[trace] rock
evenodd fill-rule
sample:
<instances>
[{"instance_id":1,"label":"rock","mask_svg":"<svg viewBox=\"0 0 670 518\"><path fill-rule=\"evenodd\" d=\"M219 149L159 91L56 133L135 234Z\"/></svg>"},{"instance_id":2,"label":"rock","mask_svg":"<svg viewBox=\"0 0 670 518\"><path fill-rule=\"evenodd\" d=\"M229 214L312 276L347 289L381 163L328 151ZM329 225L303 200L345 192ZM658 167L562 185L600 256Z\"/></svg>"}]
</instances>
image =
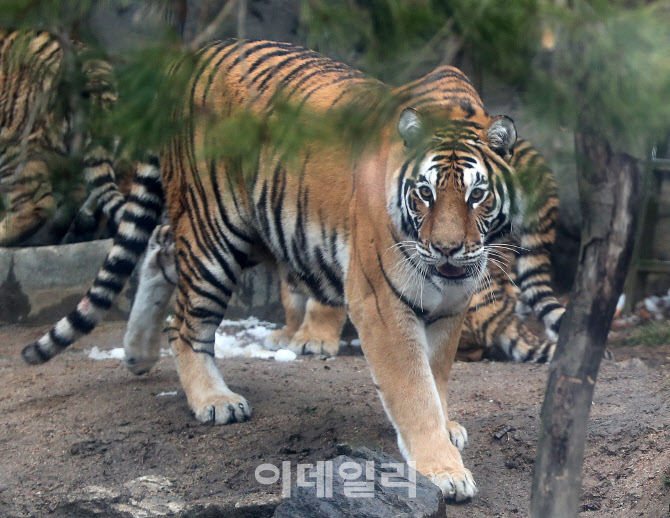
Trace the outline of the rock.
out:
<instances>
[{"instance_id":1,"label":"rock","mask_svg":"<svg viewBox=\"0 0 670 518\"><path fill-rule=\"evenodd\" d=\"M631 359L620 361L615 364L616 367L622 369L634 369L643 371L648 370L648 366L641 359L637 358L629 358Z\"/></svg>"},{"instance_id":2,"label":"rock","mask_svg":"<svg viewBox=\"0 0 670 518\"><path fill-rule=\"evenodd\" d=\"M256 493L236 498L225 500L218 499L214 501L193 505L179 514L177 518L271 518L275 509L279 503L279 499L276 495L261 493Z\"/></svg>"},{"instance_id":3,"label":"rock","mask_svg":"<svg viewBox=\"0 0 670 518\"><path fill-rule=\"evenodd\" d=\"M359 518L386 518L409 517L417 518L444 517L446 513L446 507L440 489L429 481L426 477L414 470L410 471L407 465L384 453L366 448L360 448L347 455L342 455L306 472L302 483L296 483L291 489L290 497L284 499L275 512L272 518L312 518L316 516L324 518L354 517ZM332 484L328 483L328 473L332 473ZM356 482L367 486L353 487Z\"/></svg>"}]
</instances>

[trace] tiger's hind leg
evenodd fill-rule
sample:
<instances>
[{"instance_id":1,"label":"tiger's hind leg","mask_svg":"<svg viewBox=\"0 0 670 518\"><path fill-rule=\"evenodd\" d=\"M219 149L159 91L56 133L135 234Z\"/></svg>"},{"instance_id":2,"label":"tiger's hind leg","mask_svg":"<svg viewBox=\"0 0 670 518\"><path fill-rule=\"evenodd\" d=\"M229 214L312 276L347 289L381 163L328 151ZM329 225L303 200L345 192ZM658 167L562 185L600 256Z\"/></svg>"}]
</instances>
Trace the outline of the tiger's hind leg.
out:
<instances>
[{"instance_id":1,"label":"tiger's hind leg","mask_svg":"<svg viewBox=\"0 0 670 518\"><path fill-rule=\"evenodd\" d=\"M178 292L175 319L169 329L169 338L171 342L179 376L187 397L189 405L198 420L223 424L245 421L251 417L251 407L245 398L229 389L216 365L214 357L215 333L223 317L228 302L242 269L236 260L248 255L248 250L233 248L232 235L226 238L227 244L213 242L216 236L205 235L202 230L191 227L186 233L176 233L176 241L178 272ZM212 245L206 249L199 247L204 239ZM195 236L192 241L184 236Z\"/></svg>"},{"instance_id":2,"label":"tiger's hind leg","mask_svg":"<svg viewBox=\"0 0 670 518\"><path fill-rule=\"evenodd\" d=\"M42 226L55 211L55 202L53 196L46 163L38 160L31 160L25 164L24 168L10 187L11 191L6 197L6 215L0 223L0 247L18 245L31 236Z\"/></svg>"},{"instance_id":3,"label":"tiger's hind leg","mask_svg":"<svg viewBox=\"0 0 670 518\"><path fill-rule=\"evenodd\" d=\"M306 310L307 296L299 292L286 280L281 280L281 299L285 314L286 323L285 327L272 333L266 337L264 344L265 348L275 351L287 347L303 322Z\"/></svg>"},{"instance_id":4,"label":"tiger's hind leg","mask_svg":"<svg viewBox=\"0 0 670 518\"><path fill-rule=\"evenodd\" d=\"M347 317L346 307L322 305L313 298L309 298L306 305L305 319L287 347L297 354L322 354L329 357L336 356L339 350L339 341L342 329Z\"/></svg>"},{"instance_id":5,"label":"tiger's hind leg","mask_svg":"<svg viewBox=\"0 0 670 518\"><path fill-rule=\"evenodd\" d=\"M160 358L160 338L170 301L176 286L177 274L174 247L174 240L169 225L157 226L152 234L146 255L141 267L139 284L124 337L124 365L133 373L137 375L147 373Z\"/></svg>"}]
</instances>

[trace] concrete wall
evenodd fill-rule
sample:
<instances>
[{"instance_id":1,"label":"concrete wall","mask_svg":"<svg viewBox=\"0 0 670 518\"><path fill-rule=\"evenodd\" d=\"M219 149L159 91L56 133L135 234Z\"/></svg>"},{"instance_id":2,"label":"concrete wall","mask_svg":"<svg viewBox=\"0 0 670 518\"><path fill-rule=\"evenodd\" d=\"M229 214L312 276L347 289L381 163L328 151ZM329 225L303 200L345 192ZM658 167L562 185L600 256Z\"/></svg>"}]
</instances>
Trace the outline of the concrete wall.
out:
<instances>
[{"instance_id":1,"label":"concrete wall","mask_svg":"<svg viewBox=\"0 0 670 518\"><path fill-rule=\"evenodd\" d=\"M0 325L9 323L44 324L52 323L69 312L86 292L103 262L113 240L101 240L69 245L4 249L0 249ZM253 315L265 320L283 321L283 312L281 308L278 283L272 272L262 265L246 272L242 277L236 294L232 297L226 316L233 318ZM108 319L126 319L131 307L134 284L132 280L117 299Z\"/></svg>"}]
</instances>

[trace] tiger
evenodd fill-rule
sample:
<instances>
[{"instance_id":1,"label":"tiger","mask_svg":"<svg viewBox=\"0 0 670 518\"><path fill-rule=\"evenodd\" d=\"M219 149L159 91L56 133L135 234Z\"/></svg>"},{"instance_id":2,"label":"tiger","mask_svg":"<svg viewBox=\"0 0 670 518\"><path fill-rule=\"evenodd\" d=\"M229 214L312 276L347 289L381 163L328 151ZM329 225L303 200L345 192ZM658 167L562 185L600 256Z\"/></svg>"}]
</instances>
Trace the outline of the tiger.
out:
<instances>
[{"instance_id":1,"label":"tiger","mask_svg":"<svg viewBox=\"0 0 670 518\"><path fill-rule=\"evenodd\" d=\"M457 355L460 359L475 360L484 357L498 357L500 352L513 361L544 363L552 360L556 344L556 332L564 309L555 296L550 283L551 277L550 250L555 238L555 225L558 214L558 201L556 184L552 173L541 154L526 140L518 138L511 161L527 202L519 238L511 239L511 234L504 234L491 244L489 269L490 276L485 276L473 297L463 327ZM323 305L306 296L290 283L283 280L280 287L281 302L284 308L286 324L283 328L270 334L265 340L265 347L271 350L286 348L298 354L320 354L333 357L339 352L340 336L346 320L346 309ZM522 324L527 312L518 310L528 301L539 317L545 317L547 337L542 340ZM518 246L515 242L534 243L533 250ZM518 277L525 281L520 285L528 291L524 294L517 286ZM144 305L138 301L136 312L143 312ZM132 334L132 323L127 331Z\"/></svg>"},{"instance_id":2,"label":"tiger","mask_svg":"<svg viewBox=\"0 0 670 518\"><path fill-rule=\"evenodd\" d=\"M51 181L55 167L67 165L62 163L72 154L73 116L59 99L59 89L63 73L64 50L57 38L48 32L0 29L0 188L5 214L0 223L0 247L17 246L23 244L59 212L68 212L66 205L70 201L79 204L84 202L86 195L83 189L69 188L66 201L58 199ZM110 153L107 146L87 135L81 175L91 191L87 211L95 201L113 223L119 223L124 197L116 187ZM111 66L106 61L85 57L83 46L73 43L75 51L80 57L81 71L85 79L80 96L87 113L96 108L108 109L114 104L116 97ZM85 218L85 212L77 216L78 221ZM68 226L59 221L64 228L62 234Z\"/></svg>"},{"instance_id":3,"label":"tiger","mask_svg":"<svg viewBox=\"0 0 670 518\"><path fill-rule=\"evenodd\" d=\"M242 269L262 259L276 264L281 276L324 305L345 306L357 332L378 393L397 436L399 450L405 459L439 486L446 498L464 502L477 494L477 486L460 453L467 443L467 430L448 415L447 385L464 319L473 294L486 270L489 240L520 225L523 204L510 161L516 139L515 123L508 116L489 116L468 77L454 67L441 67L424 80L426 85L440 76L444 86L429 101L417 106L409 93L396 99L391 110L385 101L392 89L347 66L292 44L246 40L213 43L201 49L183 105L172 116L189 123L162 147L159 158L139 167L112 247L91 288L75 309L44 336L21 351L29 364L45 363L98 323L138 261L166 205L174 236L178 278L176 313L167 333L190 408L198 421L225 424L247 421L253 414L247 399L229 389L214 361L214 337ZM306 140L290 158L267 142L252 160L209 158L205 149L212 145L211 122L255 117L269 126L286 103L301 109L292 126L302 128L313 112L327 125L340 110L377 122L372 140L363 143L342 133L337 141Z\"/></svg>"},{"instance_id":4,"label":"tiger","mask_svg":"<svg viewBox=\"0 0 670 518\"><path fill-rule=\"evenodd\" d=\"M519 290L514 281L515 272L503 268L514 260L512 253L506 251L504 257L497 258L504 263L489 264L490 277L480 284L472 300L463 325L456 358L462 361L477 361L483 358L506 358L518 362L542 363L551 361L557 343L549 338L542 339L526 327L515 309L519 299ZM123 364L133 373L139 375L147 373L160 358L160 346L163 323L169 311L171 298L176 288L177 275L173 236L169 224L157 226L150 239L146 255L141 266L137 291L131 310L123 340L124 352ZM286 348L298 354L318 354L328 357L336 356L340 348L340 336L347 317L346 308L324 305L300 292L297 287L285 281L280 281L280 297L285 313L286 326L266 336L264 346L272 351Z\"/></svg>"}]
</instances>

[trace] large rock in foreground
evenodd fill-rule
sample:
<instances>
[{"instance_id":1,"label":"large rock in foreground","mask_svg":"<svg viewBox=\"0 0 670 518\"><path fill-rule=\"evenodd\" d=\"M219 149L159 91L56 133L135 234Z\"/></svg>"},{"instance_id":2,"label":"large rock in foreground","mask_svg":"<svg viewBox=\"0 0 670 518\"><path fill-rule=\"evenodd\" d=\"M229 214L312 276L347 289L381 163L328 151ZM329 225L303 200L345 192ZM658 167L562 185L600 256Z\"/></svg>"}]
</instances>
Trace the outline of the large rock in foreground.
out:
<instances>
[{"instance_id":1,"label":"large rock in foreground","mask_svg":"<svg viewBox=\"0 0 670 518\"><path fill-rule=\"evenodd\" d=\"M445 517L446 510L441 491L425 477L387 454L361 447L347 456L339 456L307 471L302 480L291 488L291 496L282 501L272 518L342 518L346 517L367 518L390 518L407 517L420 518Z\"/></svg>"}]
</instances>

